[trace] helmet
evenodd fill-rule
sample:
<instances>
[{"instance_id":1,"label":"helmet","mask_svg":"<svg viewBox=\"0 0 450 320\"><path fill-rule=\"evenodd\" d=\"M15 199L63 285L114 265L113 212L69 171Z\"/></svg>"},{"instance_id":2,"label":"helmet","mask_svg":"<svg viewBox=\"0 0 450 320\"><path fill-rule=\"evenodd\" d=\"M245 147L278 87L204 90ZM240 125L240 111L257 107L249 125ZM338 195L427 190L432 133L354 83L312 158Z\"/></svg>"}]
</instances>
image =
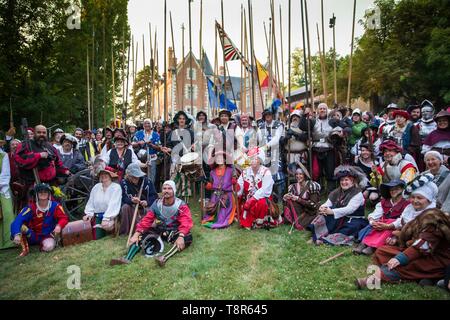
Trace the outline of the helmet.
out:
<instances>
[{"instance_id":1,"label":"helmet","mask_svg":"<svg viewBox=\"0 0 450 320\"><path fill-rule=\"evenodd\" d=\"M145 236L141 242L141 246L146 257L153 257L156 255L158 255L164 251L164 244L161 238L158 234L154 233L150 233Z\"/></svg>"}]
</instances>

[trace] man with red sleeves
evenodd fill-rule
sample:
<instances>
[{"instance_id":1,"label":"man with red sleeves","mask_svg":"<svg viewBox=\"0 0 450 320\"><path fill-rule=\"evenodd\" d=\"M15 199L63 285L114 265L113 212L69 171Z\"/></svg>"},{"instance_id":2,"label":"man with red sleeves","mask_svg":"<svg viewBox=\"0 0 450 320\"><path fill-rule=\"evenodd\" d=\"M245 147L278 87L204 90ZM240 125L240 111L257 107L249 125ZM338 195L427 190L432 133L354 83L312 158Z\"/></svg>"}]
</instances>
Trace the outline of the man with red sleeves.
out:
<instances>
[{"instance_id":1,"label":"man with red sleeves","mask_svg":"<svg viewBox=\"0 0 450 320\"><path fill-rule=\"evenodd\" d=\"M42 125L35 126L35 134L34 139L27 142L23 142L18 145L14 158L18 166L21 177L25 180L28 185L31 186L34 180L33 169L37 168L39 178L40 182L50 184L55 181L56 175L69 175L69 170L65 168L59 156L57 151L47 139L47 131L46 127Z\"/></svg>"},{"instance_id":2,"label":"man with red sleeves","mask_svg":"<svg viewBox=\"0 0 450 320\"><path fill-rule=\"evenodd\" d=\"M162 189L163 197L153 202L153 203L145 217L137 224L135 233L128 242L129 248L126 258L112 259L110 265L129 264L142 247L147 255L152 256L160 250L162 245L161 239L175 245L163 256L156 257L156 261L159 266L163 267L168 259L177 252L183 250L192 243L192 237L191 230L193 223L191 212L187 204L180 199L175 197L176 191L176 187L174 182L169 180L163 183ZM155 246L152 248L147 246ZM149 241L150 237L152 241Z\"/></svg>"},{"instance_id":3,"label":"man with red sleeves","mask_svg":"<svg viewBox=\"0 0 450 320\"><path fill-rule=\"evenodd\" d=\"M54 235L60 234L62 230L67 224L69 220L62 207L58 202L51 200L52 188L47 184L42 183L35 186L34 191L36 199L30 205L23 208L11 225L11 236L17 245L21 244L23 250L20 256L26 256L29 251L28 244L39 244L41 251L48 252L52 251L56 245Z\"/></svg>"}]
</instances>

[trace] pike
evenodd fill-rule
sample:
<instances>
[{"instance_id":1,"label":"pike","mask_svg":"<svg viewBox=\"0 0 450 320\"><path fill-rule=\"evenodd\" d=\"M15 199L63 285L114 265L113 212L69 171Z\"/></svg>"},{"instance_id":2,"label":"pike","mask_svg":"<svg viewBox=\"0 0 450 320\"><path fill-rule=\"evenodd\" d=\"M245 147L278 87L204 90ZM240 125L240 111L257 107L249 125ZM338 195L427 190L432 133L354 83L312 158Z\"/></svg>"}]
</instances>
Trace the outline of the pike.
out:
<instances>
[{"instance_id":1,"label":"pike","mask_svg":"<svg viewBox=\"0 0 450 320\"><path fill-rule=\"evenodd\" d=\"M348 83L347 102L347 107L350 107L351 86L352 78L352 62L353 58L354 42L355 21L356 13L356 0L354 0L353 17L352 31L351 50L349 64L349 74Z\"/></svg>"}]
</instances>

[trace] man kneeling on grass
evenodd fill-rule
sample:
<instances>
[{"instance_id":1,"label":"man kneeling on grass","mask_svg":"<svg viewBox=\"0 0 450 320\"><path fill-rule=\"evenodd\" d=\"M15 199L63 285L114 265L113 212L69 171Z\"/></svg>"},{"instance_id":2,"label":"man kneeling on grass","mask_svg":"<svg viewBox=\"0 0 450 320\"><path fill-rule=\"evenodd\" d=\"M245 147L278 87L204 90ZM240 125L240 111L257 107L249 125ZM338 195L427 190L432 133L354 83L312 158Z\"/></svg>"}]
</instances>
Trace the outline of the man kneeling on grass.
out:
<instances>
[{"instance_id":1,"label":"man kneeling on grass","mask_svg":"<svg viewBox=\"0 0 450 320\"><path fill-rule=\"evenodd\" d=\"M193 225L193 222L190 210L187 204L180 199L175 197L176 191L175 183L172 181L165 181L162 187L163 197L155 201L146 215L136 227L136 231L129 241L129 249L127 254L124 258L114 259L111 260L111 265L128 264L140 250L142 247L148 256L152 256L159 251L158 247L161 248L161 241L158 242L159 237L168 242L175 245L164 255L156 257L156 261L159 266L163 267L168 259L177 252L183 250L192 243L192 235L190 231Z\"/></svg>"},{"instance_id":2,"label":"man kneeling on grass","mask_svg":"<svg viewBox=\"0 0 450 320\"><path fill-rule=\"evenodd\" d=\"M35 186L33 192L36 198L35 202L30 203L30 205L22 209L11 225L11 235L14 239L14 243L22 246L22 252L20 256L28 255L29 249L28 245L39 244L41 251L48 252L52 251L56 245L55 236L60 234L62 229L65 227L69 220L62 207L58 202L51 200L52 188L47 184L42 183Z\"/></svg>"}]
</instances>

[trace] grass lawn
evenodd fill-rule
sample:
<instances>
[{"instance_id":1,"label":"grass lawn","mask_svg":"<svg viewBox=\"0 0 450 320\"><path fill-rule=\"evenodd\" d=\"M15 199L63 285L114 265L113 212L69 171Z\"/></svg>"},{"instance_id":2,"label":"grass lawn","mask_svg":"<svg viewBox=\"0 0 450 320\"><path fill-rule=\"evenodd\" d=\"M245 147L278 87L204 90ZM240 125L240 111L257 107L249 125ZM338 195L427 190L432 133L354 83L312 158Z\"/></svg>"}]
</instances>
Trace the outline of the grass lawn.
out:
<instances>
[{"instance_id":1,"label":"grass lawn","mask_svg":"<svg viewBox=\"0 0 450 320\"><path fill-rule=\"evenodd\" d=\"M394 285L381 284L381 290L365 291L356 291L353 280L366 274L366 268L371 262L370 258L349 253L322 266L318 263L348 248L307 245L310 233L295 231L289 236L290 226L285 225L273 230L259 230L249 231L239 228L237 224L225 230L209 230L199 225L200 219L198 205L191 205L195 224L193 230L194 242L187 250L169 260L164 270L157 266L154 260L145 258L142 254L138 254L130 265L109 267L110 258L124 256L126 237L107 238L77 246L60 248L49 254L40 253L35 246L26 258L18 258L20 249L0 251L0 299L400 299L450 299L450 295L444 291L435 287L423 288L413 283ZM66 285L68 277L67 268L72 265L81 267L81 290L69 290Z\"/></svg>"}]
</instances>

